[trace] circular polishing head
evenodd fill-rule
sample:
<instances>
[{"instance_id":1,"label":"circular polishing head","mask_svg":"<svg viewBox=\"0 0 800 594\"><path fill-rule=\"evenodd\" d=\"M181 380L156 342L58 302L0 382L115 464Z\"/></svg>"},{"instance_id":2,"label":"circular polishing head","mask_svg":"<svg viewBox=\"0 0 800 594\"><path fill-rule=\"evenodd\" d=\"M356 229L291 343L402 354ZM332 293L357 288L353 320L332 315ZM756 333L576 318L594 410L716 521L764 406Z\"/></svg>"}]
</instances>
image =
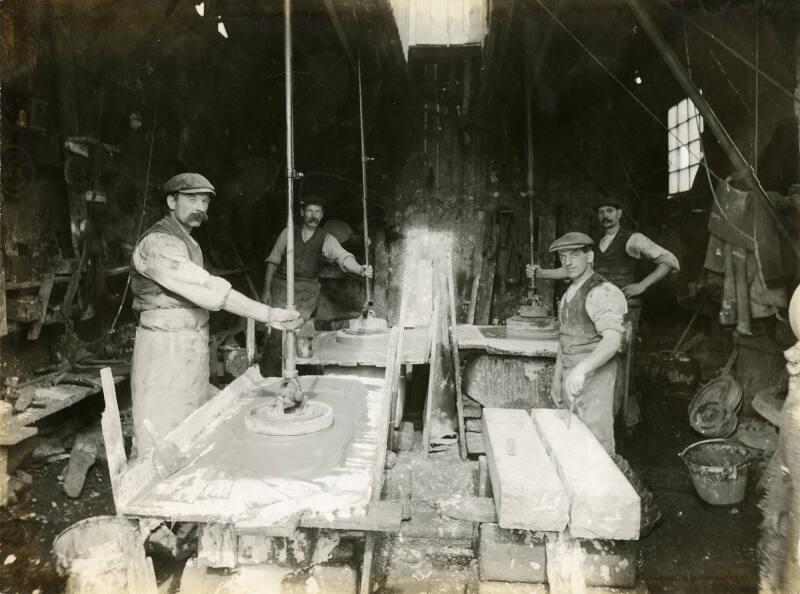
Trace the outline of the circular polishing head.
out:
<instances>
[{"instance_id":1,"label":"circular polishing head","mask_svg":"<svg viewBox=\"0 0 800 594\"><path fill-rule=\"evenodd\" d=\"M380 334L388 332L388 324L386 320L372 316L365 317L360 317L350 320L347 332L353 334Z\"/></svg>"},{"instance_id":2,"label":"circular polishing head","mask_svg":"<svg viewBox=\"0 0 800 594\"><path fill-rule=\"evenodd\" d=\"M310 434L329 428L333 423L333 408L327 404L316 401L308 401L302 410L285 412L276 409L274 401L257 404L245 415L245 424L250 431L266 435L283 436L293 436Z\"/></svg>"}]
</instances>

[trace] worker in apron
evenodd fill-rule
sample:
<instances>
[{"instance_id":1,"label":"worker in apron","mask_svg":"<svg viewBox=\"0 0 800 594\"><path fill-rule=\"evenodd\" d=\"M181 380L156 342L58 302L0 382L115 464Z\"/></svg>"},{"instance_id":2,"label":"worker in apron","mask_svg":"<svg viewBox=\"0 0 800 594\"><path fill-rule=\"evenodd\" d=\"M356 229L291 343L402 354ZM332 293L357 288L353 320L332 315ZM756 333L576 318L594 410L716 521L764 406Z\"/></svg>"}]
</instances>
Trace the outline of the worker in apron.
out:
<instances>
[{"instance_id":1,"label":"worker in apron","mask_svg":"<svg viewBox=\"0 0 800 594\"><path fill-rule=\"evenodd\" d=\"M594 254L594 271L621 290L627 301L628 308L624 321L631 328L626 357L618 362L626 372L620 376L628 378L628 385L619 384L615 392L614 415L619 411L627 429L632 430L641 420L638 393L633 384L631 369L638 341L639 323L641 311L641 296L653 285L671 273L677 273L680 268L678 259L670 252L641 233L632 231L621 226L625 203L616 197L602 197L594 203L596 214L603 232L597 239ZM556 280L569 278L563 267L555 269L543 269L537 265L528 265L527 270L528 277ZM643 259L650 262L656 266L645 276L639 280L638 270L639 264Z\"/></svg>"},{"instance_id":2,"label":"worker in apron","mask_svg":"<svg viewBox=\"0 0 800 594\"><path fill-rule=\"evenodd\" d=\"M360 265L353 254L344 249L336 238L322 229L321 224L326 205L324 198L316 195L310 195L305 198L302 211L303 224L294 229L294 286L295 306L304 322L311 321L319 303L321 288L319 278L324 260L336 262L342 270L364 278L373 278L373 267ZM287 269L286 256L287 232L285 228L278 237L266 261L265 281L262 299L269 306L286 307ZM264 377L281 376L282 335L273 331L268 337L262 357L261 372Z\"/></svg>"},{"instance_id":3,"label":"worker in apron","mask_svg":"<svg viewBox=\"0 0 800 594\"><path fill-rule=\"evenodd\" d=\"M614 397L620 362L620 355L624 349L624 318L627 312L627 304L623 292L594 271L594 241L584 233L571 232L555 240L548 250L557 253L563 269L571 282L559 304L559 348L553 382L552 397L557 406L573 410L581 420L592 432L638 493L641 500L641 535L647 535L661 519L661 514L654 502L653 495L638 478L625 459L616 454L614 438Z\"/></svg>"},{"instance_id":4,"label":"worker in apron","mask_svg":"<svg viewBox=\"0 0 800 594\"><path fill-rule=\"evenodd\" d=\"M153 446L153 438L143 424L148 419L158 436L162 438L209 399L209 311L225 310L282 329L294 329L300 324L298 311L273 308L248 298L232 288L227 280L211 275L204 269L201 249L190 233L208 219L206 212L216 190L205 177L196 173L184 173L173 177L162 186L170 212L145 232L136 245L131 262L131 286L134 310L139 318L135 341L131 375L131 386L135 442L139 456Z\"/></svg>"}]
</instances>

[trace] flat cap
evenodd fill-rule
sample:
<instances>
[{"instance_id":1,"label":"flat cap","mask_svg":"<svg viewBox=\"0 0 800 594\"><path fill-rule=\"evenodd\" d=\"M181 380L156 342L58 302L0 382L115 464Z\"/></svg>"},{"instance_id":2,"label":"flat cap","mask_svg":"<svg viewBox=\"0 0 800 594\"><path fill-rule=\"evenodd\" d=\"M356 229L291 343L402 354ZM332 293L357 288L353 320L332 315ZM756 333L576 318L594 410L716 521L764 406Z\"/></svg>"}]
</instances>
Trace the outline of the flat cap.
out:
<instances>
[{"instance_id":1,"label":"flat cap","mask_svg":"<svg viewBox=\"0 0 800 594\"><path fill-rule=\"evenodd\" d=\"M590 237L583 233L579 232L570 232L563 235L557 239L550 245L549 250L551 252L567 249L572 249L591 246L595 243Z\"/></svg>"},{"instance_id":2,"label":"flat cap","mask_svg":"<svg viewBox=\"0 0 800 594\"><path fill-rule=\"evenodd\" d=\"M208 193L215 197L215 190L210 181L203 176L197 173L181 173L169 179L163 186L163 192L166 194L172 194L178 192L187 194Z\"/></svg>"},{"instance_id":3,"label":"flat cap","mask_svg":"<svg viewBox=\"0 0 800 594\"><path fill-rule=\"evenodd\" d=\"M313 204L321 206L323 209L328 207L327 202L325 198L319 195L315 194L310 194L304 197L302 206L304 208L308 206Z\"/></svg>"}]
</instances>

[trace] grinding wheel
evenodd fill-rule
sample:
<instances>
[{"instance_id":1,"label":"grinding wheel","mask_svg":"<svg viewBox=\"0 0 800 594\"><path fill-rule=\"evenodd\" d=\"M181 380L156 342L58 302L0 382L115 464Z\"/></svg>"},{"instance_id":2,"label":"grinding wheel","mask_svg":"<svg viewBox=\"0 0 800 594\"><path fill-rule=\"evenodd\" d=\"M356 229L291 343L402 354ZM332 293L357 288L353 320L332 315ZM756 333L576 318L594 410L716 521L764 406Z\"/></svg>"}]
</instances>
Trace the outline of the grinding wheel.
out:
<instances>
[{"instance_id":1,"label":"grinding wheel","mask_svg":"<svg viewBox=\"0 0 800 594\"><path fill-rule=\"evenodd\" d=\"M275 409L275 403L272 401L255 405L244 417L246 427L254 432L266 435L285 436L305 435L328 429L333 423L333 408L327 404L316 401L309 401L300 412L282 412Z\"/></svg>"}]
</instances>

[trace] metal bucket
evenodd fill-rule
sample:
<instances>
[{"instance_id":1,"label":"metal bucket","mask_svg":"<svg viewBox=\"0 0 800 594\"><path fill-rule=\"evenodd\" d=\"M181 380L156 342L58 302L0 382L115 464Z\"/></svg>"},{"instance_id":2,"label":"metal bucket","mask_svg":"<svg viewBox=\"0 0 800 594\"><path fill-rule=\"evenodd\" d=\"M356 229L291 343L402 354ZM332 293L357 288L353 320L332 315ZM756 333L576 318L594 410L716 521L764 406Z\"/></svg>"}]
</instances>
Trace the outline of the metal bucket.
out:
<instances>
[{"instance_id":1,"label":"metal bucket","mask_svg":"<svg viewBox=\"0 0 800 594\"><path fill-rule=\"evenodd\" d=\"M688 468L691 479L698 494L704 501L713 505L730 505L740 503L744 498L748 475L751 461L746 447L731 440L723 439L712 439L693 443L679 454Z\"/></svg>"},{"instance_id":2,"label":"metal bucket","mask_svg":"<svg viewBox=\"0 0 800 594\"><path fill-rule=\"evenodd\" d=\"M60 573L67 575L66 594L157 594L157 587L151 560L145 557L143 543L138 526L122 517L112 516L96 516L79 521L59 534L54 540L53 549Z\"/></svg>"}]
</instances>

